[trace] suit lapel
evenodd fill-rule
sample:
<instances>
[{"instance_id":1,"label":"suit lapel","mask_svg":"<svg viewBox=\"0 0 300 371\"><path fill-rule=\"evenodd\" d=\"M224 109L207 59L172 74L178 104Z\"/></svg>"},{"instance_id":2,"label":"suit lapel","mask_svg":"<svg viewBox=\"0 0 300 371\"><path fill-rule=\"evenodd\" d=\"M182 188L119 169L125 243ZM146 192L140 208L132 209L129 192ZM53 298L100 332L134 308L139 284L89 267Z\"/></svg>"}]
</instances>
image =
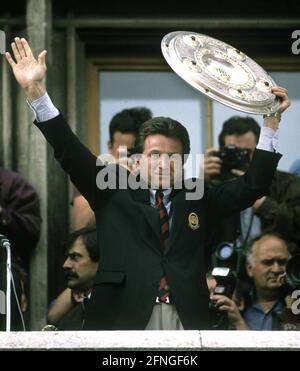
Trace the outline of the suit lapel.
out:
<instances>
[{"instance_id":1,"label":"suit lapel","mask_svg":"<svg viewBox=\"0 0 300 371\"><path fill-rule=\"evenodd\" d=\"M177 192L174 190L175 191L172 196L171 194L172 208L172 225L170 239L170 245L171 247L176 239L176 238L181 229L183 223L185 219L186 207L185 196L185 192L181 190L181 191Z\"/></svg>"},{"instance_id":2,"label":"suit lapel","mask_svg":"<svg viewBox=\"0 0 300 371\"><path fill-rule=\"evenodd\" d=\"M159 216L157 210L150 205L150 191L147 189L138 189L133 191L132 192L133 197L136 202L137 202L140 209L142 213L146 219L154 234L157 239L157 250L161 251L160 250L161 237L160 232L160 223ZM143 239L149 244L149 241L146 240L145 235L142 230L140 231Z\"/></svg>"}]
</instances>

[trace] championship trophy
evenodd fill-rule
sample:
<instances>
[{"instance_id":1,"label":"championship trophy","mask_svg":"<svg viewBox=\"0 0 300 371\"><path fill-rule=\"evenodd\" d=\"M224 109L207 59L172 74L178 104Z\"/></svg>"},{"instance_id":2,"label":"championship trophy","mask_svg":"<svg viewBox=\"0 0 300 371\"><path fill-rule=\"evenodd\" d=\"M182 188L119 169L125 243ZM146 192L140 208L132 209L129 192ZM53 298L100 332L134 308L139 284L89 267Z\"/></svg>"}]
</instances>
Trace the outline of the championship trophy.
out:
<instances>
[{"instance_id":1,"label":"championship trophy","mask_svg":"<svg viewBox=\"0 0 300 371\"><path fill-rule=\"evenodd\" d=\"M171 67L178 75L195 88L211 98L234 109L245 112L255 114L271 114L277 111L279 106L279 101L277 97L271 93L271 88L276 85L272 78L267 74L265 70L254 61L242 52L232 46L213 38L199 33L183 31L177 31L165 35L161 42L162 52L166 60Z\"/></svg>"}]
</instances>

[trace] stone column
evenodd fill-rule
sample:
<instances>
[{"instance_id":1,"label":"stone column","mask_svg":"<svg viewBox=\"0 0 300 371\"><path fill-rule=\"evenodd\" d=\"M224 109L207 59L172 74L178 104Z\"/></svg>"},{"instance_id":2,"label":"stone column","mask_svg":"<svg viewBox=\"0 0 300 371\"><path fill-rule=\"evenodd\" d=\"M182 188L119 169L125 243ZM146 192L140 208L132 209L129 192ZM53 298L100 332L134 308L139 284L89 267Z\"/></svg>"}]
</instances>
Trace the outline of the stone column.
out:
<instances>
[{"instance_id":1,"label":"stone column","mask_svg":"<svg viewBox=\"0 0 300 371\"><path fill-rule=\"evenodd\" d=\"M13 127L12 106L11 93L12 95L11 78L11 68L4 58L1 58L1 97L2 95L1 104L1 144L2 142L1 151L1 166L10 169L13 165ZM8 44L11 39L11 26L7 22L3 27L6 37L6 49L8 49Z\"/></svg>"},{"instance_id":2,"label":"stone column","mask_svg":"<svg viewBox=\"0 0 300 371\"><path fill-rule=\"evenodd\" d=\"M38 330L45 324L45 316L48 303L47 290L48 271L47 260L48 235L51 231L48 230L48 189L49 183L47 153L47 146L46 142L38 130L32 124L32 118L29 116L27 120L23 119L21 123L19 119L19 125L24 125L22 132L28 133L28 137L21 138L20 141L27 147L21 152L25 153L26 165L19 163L19 166L24 167L29 181L35 188L40 196L41 202L41 212L43 221L40 241L31 259L30 276L30 317L31 329ZM26 18L27 28L27 37L32 48L33 52L36 56L44 49L48 50L47 65L51 69L51 55L50 44L52 28L51 0L27 0ZM24 100L24 106L26 105Z\"/></svg>"}]
</instances>

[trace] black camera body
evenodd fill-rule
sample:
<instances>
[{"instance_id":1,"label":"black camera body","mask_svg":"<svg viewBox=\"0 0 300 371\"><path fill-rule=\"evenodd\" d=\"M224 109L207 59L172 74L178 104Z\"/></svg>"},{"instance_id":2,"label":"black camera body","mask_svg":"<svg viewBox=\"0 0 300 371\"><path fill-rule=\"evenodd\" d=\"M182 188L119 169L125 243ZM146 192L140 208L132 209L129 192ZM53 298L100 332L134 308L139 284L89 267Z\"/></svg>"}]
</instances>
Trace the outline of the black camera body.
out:
<instances>
[{"instance_id":1,"label":"black camera body","mask_svg":"<svg viewBox=\"0 0 300 371\"><path fill-rule=\"evenodd\" d=\"M235 275L231 269L227 267L215 267L212 271L211 275L216 281L216 285L213 294L216 295L223 295L228 297L231 299L233 295L236 286L237 280ZM210 313L211 325L212 329L217 330L223 330L228 329L228 318L227 313L221 312L218 308L213 300L210 300Z\"/></svg>"},{"instance_id":2,"label":"black camera body","mask_svg":"<svg viewBox=\"0 0 300 371\"><path fill-rule=\"evenodd\" d=\"M211 257L211 265L214 267L227 267L234 271L239 279L244 279L246 275L245 262L246 258L243 250L243 246L239 246L234 242L228 242L224 241L219 243L215 249Z\"/></svg>"},{"instance_id":3,"label":"black camera body","mask_svg":"<svg viewBox=\"0 0 300 371\"><path fill-rule=\"evenodd\" d=\"M235 169L246 171L249 165L250 161L250 155L251 151L249 149L236 147L235 145L229 145L222 148L218 152L214 152L213 156L214 155L218 157L222 160L220 179L223 180L227 180L235 177L230 170Z\"/></svg>"},{"instance_id":4,"label":"black camera body","mask_svg":"<svg viewBox=\"0 0 300 371\"><path fill-rule=\"evenodd\" d=\"M227 267L233 270L236 270L237 260L237 256L235 243L227 242L225 241L218 244L212 256L212 266L215 267Z\"/></svg>"},{"instance_id":5,"label":"black camera body","mask_svg":"<svg viewBox=\"0 0 300 371\"><path fill-rule=\"evenodd\" d=\"M290 258L287 264L286 269L286 281L289 286L294 290L296 289L300 289L300 254L296 254Z\"/></svg>"},{"instance_id":6,"label":"black camera body","mask_svg":"<svg viewBox=\"0 0 300 371\"><path fill-rule=\"evenodd\" d=\"M300 290L300 254L294 254L288 261L286 267L286 273L281 290L281 296L284 297L290 294L295 290Z\"/></svg>"},{"instance_id":7,"label":"black camera body","mask_svg":"<svg viewBox=\"0 0 300 371\"><path fill-rule=\"evenodd\" d=\"M237 280L236 277L231 269L227 267L214 267L211 274L216 281L216 286L214 290L214 294L219 295L223 295L232 298L233 293L235 289Z\"/></svg>"}]
</instances>

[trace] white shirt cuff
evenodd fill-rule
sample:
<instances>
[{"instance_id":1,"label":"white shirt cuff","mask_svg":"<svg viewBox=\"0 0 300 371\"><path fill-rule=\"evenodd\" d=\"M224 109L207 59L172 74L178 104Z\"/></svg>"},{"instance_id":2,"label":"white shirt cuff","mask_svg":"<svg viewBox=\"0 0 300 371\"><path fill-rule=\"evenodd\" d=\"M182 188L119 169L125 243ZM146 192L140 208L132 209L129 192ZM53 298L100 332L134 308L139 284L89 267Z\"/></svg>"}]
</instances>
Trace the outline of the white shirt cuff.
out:
<instances>
[{"instance_id":1,"label":"white shirt cuff","mask_svg":"<svg viewBox=\"0 0 300 371\"><path fill-rule=\"evenodd\" d=\"M256 148L267 151L274 152L278 152L278 130L276 130L276 131L269 127L263 126L262 125L259 140L257 145Z\"/></svg>"},{"instance_id":2,"label":"white shirt cuff","mask_svg":"<svg viewBox=\"0 0 300 371\"><path fill-rule=\"evenodd\" d=\"M31 103L27 101L28 104L32 111L34 115L35 120L38 122L42 122L50 120L59 115L59 111L58 110L54 105L47 92L45 94L36 100L32 101Z\"/></svg>"}]
</instances>

